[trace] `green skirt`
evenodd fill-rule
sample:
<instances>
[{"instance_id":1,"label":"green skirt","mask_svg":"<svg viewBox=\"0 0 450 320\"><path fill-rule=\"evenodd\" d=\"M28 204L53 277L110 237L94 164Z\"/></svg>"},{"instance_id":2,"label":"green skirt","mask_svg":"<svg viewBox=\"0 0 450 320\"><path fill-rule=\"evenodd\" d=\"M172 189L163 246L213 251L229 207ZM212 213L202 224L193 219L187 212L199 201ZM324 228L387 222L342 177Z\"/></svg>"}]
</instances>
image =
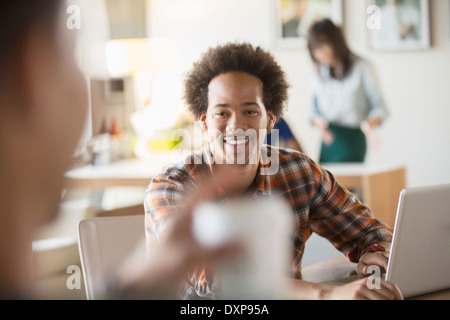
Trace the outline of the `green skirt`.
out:
<instances>
[{"instance_id":1,"label":"green skirt","mask_svg":"<svg viewBox=\"0 0 450 320\"><path fill-rule=\"evenodd\" d=\"M329 124L329 130L335 135L335 140L332 145L327 146L322 142L319 162L322 163L351 162L363 162L364 160L367 148L365 134L358 128L350 128Z\"/></svg>"}]
</instances>

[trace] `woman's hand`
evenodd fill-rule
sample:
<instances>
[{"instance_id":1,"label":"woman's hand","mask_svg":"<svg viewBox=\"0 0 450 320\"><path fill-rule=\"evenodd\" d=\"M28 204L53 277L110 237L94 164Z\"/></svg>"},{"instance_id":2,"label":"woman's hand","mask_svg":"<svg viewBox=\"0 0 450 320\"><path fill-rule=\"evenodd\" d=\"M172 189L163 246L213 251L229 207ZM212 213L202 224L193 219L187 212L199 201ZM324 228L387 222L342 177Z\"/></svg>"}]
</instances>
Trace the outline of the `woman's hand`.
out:
<instances>
[{"instance_id":1,"label":"woman's hand","mask_svg":"<svg viewBox=\"0 0 450 320\"><path fill-rule=\"evenodd\" d=\"M312 121L313 125L317 127L321 132L328 129L329 125L328 121L326 119L319 115L315 115Z\"/></svg>"},{"instance_id":2,"label":"woman's hand","mask_svg":"<svg viewBox=\"0 0 450 320\"><path fill-rule=\"evenodd\" d=\"M322 136L322 139L325 144L325 145L329 146L333 144L335 140L335 136L334 135L330 130L327 129L321 132Z\"/></svg>"},{"instance_id":3,"label":"woman's hand","mask_svg":"<svg viewBox=\"0 0 450 320\"><path fill-rule=\"evenodd\" d=\"M376 128L382 123L382 119L378 117L372 119L368 119L362 122L360 128L366 137L369 143L374 149L378 149L380 145L379 137L378 136L376 132Z\"/></svg>"},{"instance_id":4,"label":"woman's hand","mask_svg":"<svg viewBox=\"0 0 450 320\"><path fill-rule=\"evenodd\" d=\"M329 128L329 124L327 120L321 116L320 115L316 115L313 119L313 125L317 127L321 133L322 139L325 144L329 146L330 145L334 143L335 137L333 133L327 128Z\"/></svg>"}]
</instances>

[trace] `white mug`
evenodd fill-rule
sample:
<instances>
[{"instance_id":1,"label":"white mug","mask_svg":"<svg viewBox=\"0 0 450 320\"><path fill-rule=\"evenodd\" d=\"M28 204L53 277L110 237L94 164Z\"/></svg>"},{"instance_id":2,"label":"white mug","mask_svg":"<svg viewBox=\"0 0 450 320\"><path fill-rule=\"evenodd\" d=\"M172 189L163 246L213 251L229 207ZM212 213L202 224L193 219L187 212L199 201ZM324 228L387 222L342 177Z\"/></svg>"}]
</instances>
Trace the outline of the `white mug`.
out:
<instances>
[{"instance_id":1,"label":"white mug","mask_svg":"<svg viewBox=\"0 0 450 320\"><path fill-rule=\"evenodd\" d=\"M194 212L192 230L198 242L205 246L214 247L232 241L241 241L244 246L243 254L238 257L220 265L217 271L219 276L219 289L217 293L217 299L283 299L286 291L286 279L291 254L289 242L294 227L292 208L281 198L267 199L240 198L231 200L226 203L207 202L199 206Z\"/></svg>"}]
</instances>

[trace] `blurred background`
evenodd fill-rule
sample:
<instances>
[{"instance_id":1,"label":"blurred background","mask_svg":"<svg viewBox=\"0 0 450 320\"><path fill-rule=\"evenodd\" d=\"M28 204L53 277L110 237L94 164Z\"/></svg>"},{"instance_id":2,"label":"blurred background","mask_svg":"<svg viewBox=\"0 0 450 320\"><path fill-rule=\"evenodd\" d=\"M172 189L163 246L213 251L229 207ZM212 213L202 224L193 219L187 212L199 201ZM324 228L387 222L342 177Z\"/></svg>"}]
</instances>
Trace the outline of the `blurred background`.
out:
<instances>
[{"instance_id":1,"label":"blurred background","mask_svg":"<svg viewBox=\"0 0 450 320\"><path fill-rule=\"evenodd\" d=\"M152 76L151 100L152 110L159 119L154 127L174 126L178 115L182 116L185 110L181 98L183 76L207 48L228 41L248 41L271 51L287 73L291 85L289 106L286 116L287 121L308 155L317 160L319 148L319 133L308 123L307 114L312 102L311 83L316 74L305 46L284 46L279 44L276 0L127 0L88 0L82 11L82 33L89 34L87 47L89 61L86 66L91 78L93 126L93 134L111 130L116 109L122 110L123 116L117 115L121 131L130 127L127 117L134 107L126 105L127 93L127 77L111 77L111 70L107 68L107 60L104 51L98 49L105 45L102 41L127 38L147 38L160 43L155 43L153 48L147 47L147 58L156 60L147 64ZM450 159L450 128L447 124L450 114L450 92L447 84L450 71L450 10L448 1L429 1L429 30L431 39L429 47L415 50L394 50L387 52L373 50L369 44L370 31L366 25L371 16L367 11L369 1L342 0L342 29L353 52L371 61L390 116L379 132L381 142L377 150L370 149L366 162L371 163L381 163L394 160L407 166L407 182L411 186L446 182L450 180L450 170L446 167ZM96 101L103 89L103 101ZM125 70L124 74L132 74L131 70ZM110 114L97 116L101 112ZM106 84L96 82L105 80ZM118 59L126 59L119 55Z\"/></svg>"},{"instance_id":2,"label":"blurred background","mask_svg":"<svg viewBox=\"0 0 450 320\"><path fill-rule=\"evenodd\" d=\"M384 4L380 1L342 0L291 1L263 0L72 0L67 3L79 6L81 19L78 50L80 65L86 74L91 97L90 113L86 129L74 158L74 168L90 165L101 165L128 158L151 159L155 152L166 152L173 149L176 143L170 138L174 129L184 129L200 138L190 142L190 148L197 149L201 144L201 136L194 121L186 111L181 98L184 75L208 48L229 41L247 41L271 51L286 73L291 86L289 104L285 119L306 153L315 160L319 158L320 134L308 121L307 115L312 103L311 86L315 70L302 36L292 38L282 33L282 26L293 13L292 4L297 1L312 6L328 5L327 10L320 12L331 17L341 25L352 52L368 59L371 63L390 115L386 122L378 129L379 145L368 150L366 163L370 165L400 164L406 168L406 180L408 186L448 183L450 179L450 92L449 88L450 66L450 2L438 0L425 1L429 10L422 20L426 25L421 27L429 37L417 47L394 46L388 50L380 50L371 45L371 30L367 24L373 13L366 11L371 4ZM64 195L60 219L36 236L35 251L40 257L37 273L42 281L42 290L51 296L60 291L59 297L84 298L83 290L68 291L65 282L68 275L64 272L69 264L79 264L76 244L77 220L90 216L144 213L142 204L145 188L141 187L67 190ZM305 266L336 254L335 250L317 240L318 256L305 255ZM69 247L71 251L65 259L59 250ZM54 245L41 241L66 238ZM59 270L55 262L62 259ZM51 258L45 257L50 252L55 252ZM53 277L58 272L59 280Z\"/></svg>"}]
</instances>

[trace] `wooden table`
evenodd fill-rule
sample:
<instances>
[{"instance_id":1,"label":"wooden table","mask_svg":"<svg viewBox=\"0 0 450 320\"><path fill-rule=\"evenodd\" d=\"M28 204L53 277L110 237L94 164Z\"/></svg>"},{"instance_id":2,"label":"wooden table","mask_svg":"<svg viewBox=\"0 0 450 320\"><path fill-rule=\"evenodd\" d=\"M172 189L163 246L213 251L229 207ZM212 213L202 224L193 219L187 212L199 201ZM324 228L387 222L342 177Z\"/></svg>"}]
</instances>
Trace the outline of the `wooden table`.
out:
<instances>
[{"instance_id":1,"label":"wooden table","mask_svg":"<svg viewBox=\"0 0 450 320\"><path fill-rule=\"evenodd\" d=\"M177 159L176 154L169 152L156 152L145 159L128 159L101 165L88 165L70 170L65 173L66 185L66 189L104 189L109 187L124 186L129 186L146 187L154 176L161 172L164 166L174 163Z\"/></svg>"},{"instance_id":2,"label":"wooden table","mask_svg":"<svg viewBox=\"0 0 450 320\"><path fill-rule=\"evenodd\" d=\"M353 163L327 164L326 163L321 166L332 173L336 178L340 184L351 190L359 190L362 194L362 202L369 207L377 218L384 222L392 228L394 227L400 193L406 186L406 170L404 166L400 165L372 165Z\"/></svg>"},{"instance_id":3,"label":"wooden table","mask_svg":"<svg viewBox=\"0 0 450 320\"><path fill-rule=\"evenodd\" d=\"M164 166L178 161L177 154L170 152L156 152L145 159L128 159L101 165L88 165L72 169L65 173L65 190L84 189L90 190L90 194L92 205L96 212L96 216L118 216L143 214L144 212L142 203L105 210L103 207L103 202L105 189L113 187L135 187L146 188L149 184L154 176L161 172Z\"/></svg>"},{"instance_id":4,"label":"wooden table","mask_svg":"<svg viewBox=\"0 0 450 320\"><path fill-rule=\"evenodd\" d=\"M312 265L302 269L302 279L306 281L321 283L325 283L333 285L341 285L362 278L356 274L356 264L349 262L345 256L342 255L337 257ZM450 300L450 288L447 290L428 294L413 298L410 300Z\"/></svg>"}]
</instances>

